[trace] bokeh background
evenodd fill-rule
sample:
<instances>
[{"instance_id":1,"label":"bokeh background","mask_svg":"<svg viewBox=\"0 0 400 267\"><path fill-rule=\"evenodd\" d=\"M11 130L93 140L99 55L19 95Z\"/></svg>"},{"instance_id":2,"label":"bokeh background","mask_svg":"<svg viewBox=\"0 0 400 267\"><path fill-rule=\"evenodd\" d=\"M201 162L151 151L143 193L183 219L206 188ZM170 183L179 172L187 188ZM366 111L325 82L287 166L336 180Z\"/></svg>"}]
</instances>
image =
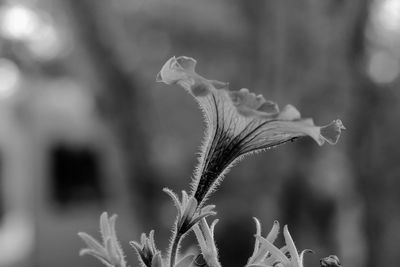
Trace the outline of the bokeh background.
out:
<instances>
[{"instance_id":1,"label":"bokeh background","mask_svg":"<svg viewBox=\"0 0 400 267\"><path fill-rule=\"evenodd\" d=\"M155 77L164 62L173 55L186 55L198 59L198 71L206 77L230 82L231 88L239 89L245 87L283 105L290 103L298 107L304 117L312 117L320 126L340 117L347 128L337 145L319 147L308 137L244 160L228 174L219 190L210 200L217 206L219 222L216 234L223 266L244 266L252 250L255 228L251 217L256 216L263 222L265 234L275 219L288 225L299 249L312 248L316 253L306 257L306 266L319 266L318 259L331 254L339 254L344 266L359 267L394 266L400 261L400 147L397 142L400 135L400 0L254 0L250 1L228 0L2 0L0 7L0 267L100 266L94 258L77 256L83 245L76 233L82 230L98 236L98 217L103 210L119 214L117 229L131 266L139 266L127 241L138 239L141 232L155 229L158 246L165 251L175 214L173 205L161 189L166 186L177 192L188 188L205 126L195 101L180 88L155 83ZM195 249L190 238L181 250Z\"/></svg>"}]
</instances>

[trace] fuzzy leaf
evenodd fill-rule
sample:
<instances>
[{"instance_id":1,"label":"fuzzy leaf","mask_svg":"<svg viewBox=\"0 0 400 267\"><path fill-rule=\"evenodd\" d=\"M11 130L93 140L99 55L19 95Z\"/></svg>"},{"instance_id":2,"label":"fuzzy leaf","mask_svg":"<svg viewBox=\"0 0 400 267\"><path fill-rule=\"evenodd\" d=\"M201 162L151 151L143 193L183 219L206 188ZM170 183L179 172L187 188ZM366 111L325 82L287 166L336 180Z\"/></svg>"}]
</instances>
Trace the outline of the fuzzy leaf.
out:
<instances>
[{"instance_id":1,"label":"fuzzy leaf","mask_svg":"<svg viewBox=\"0 0 400 267\"><path fill-rule=\"evenodd\" d=\"M254 255L250 258L248 263L259 263L263 261L267 256L268 250L266 246L264 246L260 247L258 242L260 241L256 238L257 252L252 254ZM278 234L279 234L279 223L278 221L274 221L273 227L267 236L266 239L267 240L272 244L275 240L276 239ZM260 232L261 234L261 225L257 226L257 233ZM258 220L257 220L255 225L259 224ZM260 236L262 235L256 234Z\"/></svg>"},{"instance_id":2,"label":"fuzzy leaf","mask_svg":"<svg viewBox=\"0 0 400 267\"><path fill-rule=\"evenodd\" d=\"M279 260L281 262L285 264L290 264L290 262L288 258L277 248L274 245L264 238L260 236L256 236L259 240L262 245L261 244L262 249L263 247L272 254L272 256Z\"/></svg>"},{"instance_id":3,"label":"fuzzy leaf","mask_svg":"<svg viewBox=\"0 0 400 267\"><path fill-rule=\"evenodd\" d=\"M161 255L160 253L156 253L153 258L152 260L151 267L163 267L162 264L162 260Z\"/></svg>"},{"instance_id":4,"label":"fuzzy leaf","mask_svg":"<svg viewBox=\"0 0 400 267\"><path fill-rule=\"evenodd\" d=\"M288 230L288 228L286 224L284 227L283 235L284 233L285 242L290 254L292 264L294 265L292 266L296 266L300 267L302 264L300 260L298 252L293 240Z\"/></svg>"},{"instance_id":5,"label":"fuzzy leaf","mask_svg":"<svg viewBox=\"0 0 400 267\"><path fill-rule=\"evenodd\" d=\"M176 194L168 188L164 188L163 191L169 195L173 201L174 204L177 209L178 213L178 216L176 217L180 218L181 217L183 212L182 210L182 206Z\"/></svg>"},{"instance_id":6,"label":"fuzzy leaf","mask_svg":"<svg viewBox=\"0 0 400 267\"><path fill-rule=\"evenodd\" d=\"M190 255L187 255L180 260L179 261L175 266L176 267L187 267L191 266L194 260L195 256L192 254L188 254Z\"/></svg>"},{"instance_id":7,"label":"fuzzy leaf","mask_svg":"<svg viewBox=\"0 0 400 267\"><path fill-rule=\"evenodd\" d=\"M100 217L100 231L102 235L103 241L104 246L105 244L106 239L110 237L111 235L111 228L109 224L108 216L107 212L103 212Z\"/></svg>"},{"instance_id":8,"label":"fuzzy leaf","mask_svg":"<svg viewBox=\"0 0 400 267\"><path fill-rule=\"evenodd\" d=\"M275 220L272 228L268 235L267 235L266 239L270 242L272 243L275 242L276 239L279 233L279 227L280 229L279 222Z\"/></svg>"},{"instance_id":9,"label":"fuzzy leaf","mask_svg":"<svg viewBox=\"0 0 400 267\"><path fill-rule=\"evenodd\" d=\"M106 250L104 249L100 243L91 236L86 233L82 232L78 233L78 236L85 242L87 246L95 251L96 251L100 254L104 255L106 254Z\"/></svg>"},{"instance_id":10,"label":"fuzzy leaf","mask_svg":"<svg viewBox=\"0 0 400 267\"><path fill-rule=\"evenodd\" d=\"M258 239L256 237L255 239L255 243L252 255L249 259L247 264L252 264L256 262L254 260L259 250L260 243ZM261 225L259 221L256 217L253 217L254 222L255 220L256 228L256 235L261 236Z\"/></svg>"}]
</instances>

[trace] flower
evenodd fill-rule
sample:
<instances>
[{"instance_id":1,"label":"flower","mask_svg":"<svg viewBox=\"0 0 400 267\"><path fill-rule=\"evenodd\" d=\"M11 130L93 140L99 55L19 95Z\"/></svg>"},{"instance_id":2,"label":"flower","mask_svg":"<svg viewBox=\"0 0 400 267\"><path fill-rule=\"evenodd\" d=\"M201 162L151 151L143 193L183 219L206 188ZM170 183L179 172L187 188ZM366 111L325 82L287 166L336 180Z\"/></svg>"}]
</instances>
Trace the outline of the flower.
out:
<instances>
[{"instance_id":1,"label":"flower","mask_svg":"<svg viewBox=\"0 0 400 267\"><path fill-rule=\"evenodd\" d=\"M270 267L274 266L287 267L303 267L303 257L306 252L313 252L307 249L302 251L299 255L293 240L290 234L286 225L284 227L283 233L286 245L279 249L273 243L276 239L278 235L279 231L279 224L276 220L269 234L264 239L261 235L261 225L258 220L255 218L256 225L257 228L255 246L253 254L250 258L246 266L247 267Z\"/></svg>"},{"instance_id":2,"label":"flower","mask_svg":"<svg viewBox=\"0 0 400 267\"><path fill-rule=\"evenodd\" d=\"M130 244L135 250L137 252L139 260L142 266L147 267L162 267L162 262L161 253L160 251L156 249L154 238L154 230L152 230L147 237L145 233L142 233L141 238L141 243L139 243L135 241L131 241Z\"/></svg>"},{"instance_id":3,"label":"flower","mask_svg":"<svg viewBox=\"0 0 400 267\"><path fill-rule=\"evenodd\" d=\"M344 126L340 120L335 120L325 126L319 127L314 125L312 119L302 119L298 110L293 105L287 105L280 111L276 103L264 99L263 95L256 95L247 89L242 89L238 91L231 91L228 87L228 83L206 79L195 72L196 60L189 57L181 56L171 58L166 62L157 76L156 80L170 85L177 84L194 96L203 111L207 126L206 137L203 144L198 168L194 178L193 189L196 200L201 204L222 178L224 173L236 161L244 156L254 152L265 150L290 141L303 136L311 136L320 146L326 142L335 145Z\"/></svg>"},{"instance_id":4,"label":"flower","mask_svg":"<svg viewBox=\"0 0 400 267\"><path fill-rule=\"evenodd\" d=\"M115 229L116 215L109 217L107 213L104 211L100 217L100 230L102 237L102 244L101 244L91 236L83 232L77 233L87 245L88 247L80 251L80 255L90 255L100 260L104 264L108 267L125 267L126 265L123 252L121 247L117 239Z\"/></svg>"}]
</instances>

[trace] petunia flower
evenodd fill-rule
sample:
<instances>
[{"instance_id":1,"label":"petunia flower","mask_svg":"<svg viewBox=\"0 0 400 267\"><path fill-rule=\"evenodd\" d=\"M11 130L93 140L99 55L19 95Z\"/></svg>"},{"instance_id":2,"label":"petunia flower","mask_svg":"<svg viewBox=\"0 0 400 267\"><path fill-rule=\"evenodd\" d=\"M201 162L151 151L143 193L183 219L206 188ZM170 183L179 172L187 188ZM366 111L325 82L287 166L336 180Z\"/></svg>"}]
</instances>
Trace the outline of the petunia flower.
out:
<instances>
[{"instance_id":1,"label":"petunia flower","mask_svg":"<svg viewBox=\"0 0 400 267\"><path fill-rule=\"evenodd\" d=\"M193 95L199 104L203 112L207 126L206 136L203 143L199 165L195 174L193 186L193 194L200 205L207 196L215 187L232 164L239 159L251 153L268 149L303 136L310 136L320 145L325 143L336 144L344 126L340 120L335 120L325 126L315 126L312 119L302 119L298 110L293 105L287 105L281 111L276 103L264 99L263 95L256 95L247 89L242 89L238 91L233 91L228 88L228 83L206 79L195 72L196 60L189 57L182 56L171 58L166 62L157 76L157 81L170 85L177 84Z\"/></svg>"},{"instance_id":2,"label":"petunia flower","mask_svg":"<svg viewBox=\"0 0 400 267\"><path fill-rule=\"evenodd\" d=\"M99 242L91 236L86 233L82 232L78 233L78 234L88 247L81 250L79 255L91 255L99 260L108 267L126 267L126 262L124 258L124 254L120 245L117 238L115 230L116 215L109 217L107 213L104 211L100 217L100 230L102 237L102 243Z\"/></svg>"},{"instance_id":3,"label":"petunia flower","mask_svg":"<svg viewBox=\"0 0 400 267\"><path fill-rule=\"evenodd\" d=\"M303 267L303 262L304 254L312 251L307 249L303 251L299 254L292 238L290 234L286 225L284 227L283 233L285 241L285 245L281 248L276 247L273 243L277 237L279 233L279 224L276 220L270 232L265 239L261 234L261 225L258 220L254 217L256 224L257 228L255 246L253 254L250 258L246 266L247 267L270 267L274 266L289 267Z\"/></svg>"}]
</instances>

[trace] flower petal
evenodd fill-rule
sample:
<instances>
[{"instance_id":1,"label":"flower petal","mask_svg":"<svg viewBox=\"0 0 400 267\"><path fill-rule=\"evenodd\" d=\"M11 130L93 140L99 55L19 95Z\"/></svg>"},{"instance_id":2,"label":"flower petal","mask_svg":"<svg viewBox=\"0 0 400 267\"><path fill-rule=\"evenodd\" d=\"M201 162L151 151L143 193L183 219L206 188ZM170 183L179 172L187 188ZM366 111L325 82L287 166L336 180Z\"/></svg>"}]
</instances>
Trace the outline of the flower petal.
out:
<instances>
[{"instance_id":1,"label":"flower petal","mask_svg":"<svg viewBox=\"0 0 400 267\"><path fill-rule=\"evenodd\" d=\"M319 145L323 144L325 139L320 135L320 128L314 125L311 119L305 119L296 121L282 120L267 121L259 123L257 127L251 128L242 132L244 142L243 143L241 154L244 154L263 149L267 149L284 143L299 137L306 136L312 137Z\"/></svg>"},{"instance_id":2,"label":"flower petal","mask_svg":"<svg viewBox=\"0 0 400 267\"><path fill-rule=\"evenodd\" d=\"M267 102L262 95L257 95L257 96L253 93L249 92L249 89L243 88L238 91L234 91L230 92L230 97L234 105L237 109L238 113L244 116L261 115L264 113L270 115L277 114L279 111L277 104L270 101Z\"/></svg>"},{"instance_id":3,"label":"flower petal","mask_svg":"<svg viewBox=\"0 0 400 267\"><path fill-rule=\"evenodd\" d=\"M190 57L183 56L179 56L181 57L176 58L176 61L179 66L184 70L188 72L195 72L195 67L197 63L198 62L194 59Z\"/></svg>"},{"instance_id":4,"label":"flower petal","mask_svg":"<svg viewBox=\"0 0 400 267\"><path fill-rule=\"evenodd\" d=\"M290 105L286 105L280 113L277 118L281 120L287 120L285 121L293 120L297 120L301 118L300 112L293 106L289 104Z\"/></svg>"},{"instance_id":5,"label":"flower petal","mask_svg":"<svg viewBox=\"0 0 400 267\"><path fill-rule=\"evenodd\" d=\"M345 128L341 120L338 119L331 122L331 123L325 126L321 127L321 135L328 143L332 145L336 144L340 136L341 132L341 130L344 130Z\"/></svg>"},{"instance_id":6,"label":"flower petal","mask_svg":"<svg viewBox=\"0 0 400 267\"><path fill-rule=\"evenodd\" d=\"M177 59L174 57L172 57L164 64L157 76L156 80L159 82L163 82L167 84L172 84L184 78L185 76L184 70L181 68L177 62Z\"/></svg>"}]
</instances>

